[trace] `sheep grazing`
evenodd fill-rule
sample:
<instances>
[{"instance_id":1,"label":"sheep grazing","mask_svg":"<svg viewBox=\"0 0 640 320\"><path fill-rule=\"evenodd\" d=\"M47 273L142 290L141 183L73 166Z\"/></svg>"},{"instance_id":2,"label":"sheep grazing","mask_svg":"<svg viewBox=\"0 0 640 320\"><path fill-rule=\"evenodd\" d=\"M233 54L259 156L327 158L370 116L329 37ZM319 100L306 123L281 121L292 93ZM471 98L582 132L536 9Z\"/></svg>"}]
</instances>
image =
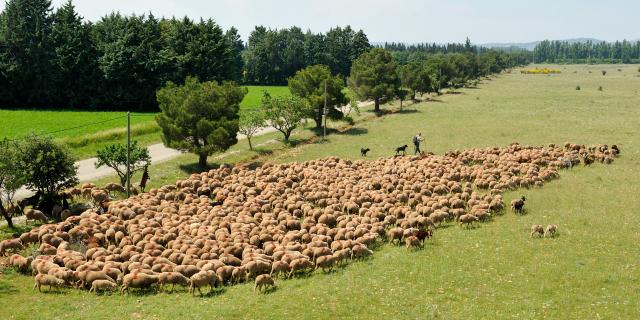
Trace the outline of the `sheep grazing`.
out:
<instances>
[{"instance_id":1,"label":"sheep grazing","mask_svg":"<svg viewBox=\"0 0 640 320\"><path fill-rule=\"evenodd\" d=\"M548 237L547 236L551 237L555 237L555 236L557 232L557 225L553 224L546 226L544 233L544 237Z\"/></svg>"},{"instance_id":2,"label":"sheep grazing","mask_svg":"<svg viewBox=\"0 0 640 320\"><path fill-rule=\"evenodd\" d=\"M0 243L0 257L3 257L10 250L14 252L18 252L18 251L23 249L23 244L20 238L16 238L14 239L8 239L1 242Z\"/></svg>"},{"instance_id":3,"label":"sheep grazing","mask_svg":"<svg viewBox=\"0 0 640 320\"><path fill-rule=\"evenodd\" d=\"M89 292L94 292L98 293L101 291L110 291L108 292L114 291L117 287L117 283L114 282L109 280L95 280L92 284L90 289Z\"/></svg>"},{"instance_id":4,"label":"sheep grazing","mask_svg":"<svg viewBox=\"0 0 640 320\"><path fill-rule=\"evenodd\" d=\"M157 293L157 285L159 277L156 275L144 273L139 271L135 271L124 276L122 280L122 286L119 293L123 294L131 288L145 289L153 287Z\"/></svg>"},{"instance_id":5,"label":"sheep grazing","mask_svg":"<svg viewBox=\"0 0 640 320\"><path fill-rule=\"evenodd\" d=\"M473 222L478 221L479 221L478 217L475 216L471 214L465 214L459 217L459 225L468 227L473 225Z\"/></svg>"},{"instance_id":6,"label":"sheep grazing","mask_svg":"<svg viewBox=\"0 0 640 320\"><path fill-rule=\"evenodd\" d=\"M542 225L536 224L531 227L531 232L530 236L533 237L537 235L541 237L544 236L544 229Z\"/></svg>"},{"instance_id":7,"label":"sheep grazing","mask_svg":"<svg viewBox=\"0 0 640 320\"><path fill-rule=\"evenodd\" d=\"M64 281L55 277L51 275L43 274L39 274L35 276L35 283L33 288L34 290L37 288L39 292L43 292L41 290L41 286L49 286L49 288L50 292L55 286L55 288L59 288L65 285Z\"/></svg>"},{"instance_id":8,"label":"sheep grazing","mask_svg":"<svg viewBox=\"0 0 640 320\"><path fill-rule=\"evenodd\" d=\"M620 150L618 146L615 144L611 146L611 151L614 156L616 156L620 154Z\"/></svg>"},{"instance_id":9,"label":"sheep grazing","mask_svg":"<svg viewBox=\"0 0 640 320\"><path fill-rule=\"evenodd\" d=\"M405 242L407 249L418 248L422 247L421 246L421 242L418 238L417 236L410 236L405 238Z\"/></svg>"},{"instance_id":10,"label":"sheep grazing","mask_svg":"<svg viewBox=\"0 0 640 320\"><path fill-rule=\"evenodd\" d=\"M104 190L108 191L108 193L111 193L118 192L123 194L126 193L126 189L122 186L118 184L114 183L108 183L104 188Z\"/></svg>"},{"instance_id":11,"label":"sheep grazing","mask_svg":"<svg viewBox=\"0 0 640 320\"><path fill-rule=\"evenodd\" d=\"M516 213L522 214L524 211L524 207L526 199L525 196L522 196L521 199L515 199L511 201L511 209Z\"/></svg>"},{"instance_id":12,"label":"sheep grazing","mask_svg":"<svg viewBox=\"0 0 640 320\"><path fill-rule=\"evenodd\" d=\"M190 284L190 280L182 274L178 272L161 272L158 279L159 290L162 291L165 285L170 284L172 285L170 292L173 292L176 284L187 288Z\"/></svg>"},{"instance_id":13,"label":"sheep grazing","mask_svg":"<svg viewBox=\"0 0 640 320\"><path fill-rule=\"evenodd\" d=\"M326 256L321 256L316 259L316 265L315 269L321 268L323 272L331 271L336 263L336 258L332 255L324 255Z\"/></svg>"},{"instance_id":14,"label":"sheep grazing","mask_svg":"<svg viewBox=\"0 0 640 320\"><path fill-rule=\"evenodd\" d=\"M275 283L273 279L270 275L266 274L264 274L257 276L255 282L254 291L255 293L257 289L260 293L264 287L264 289L265 293L269 287L274 288L275 288Z\"/></svg>"},{"instance_id":15,"label":"sheep grazing","mask_svg":"<svg viewBox=\"0 0 640 320\"><path fill-rule=\"evenodd\" d=\"M45 225L48 221L47 217L40 211L35 209L29 208L31 209L26 209L24 213L26 220L26 222L31 221L39 221Z\"/></svg>"},{"instance_id":16,"label":"sheep grazing","mask_svg":"<svg viewBox=\"0 0 640 320\"><path fill-rule=\"evenodd\" d=\"M33 259L31 256L26 258L18 254L13 254L9 259L9 264L14 267L17 271L23 273L27 273L30 269L30 265Z\"/></svg>"},{"instance_id":17,"label":"sheep grazing","mask_svg":"<svg viewBox=\"0 0 640 320\"><path fill-rule=\"evenodd\" d=\"M87 202L94 200L96 206L58 212L64 222L43 225L20 235L19 239L0 243L2 254L20 249L22 245L37 244L45 256L37 256L29 265L33 274L55 275L66 280L73 269L72 281L88 289L98 280L122 284L122 294L129 288L162 288L166 285L184 285L187 277L191 294L205 285L233 284L264 275L288 277L319 268L328 271L331 267L371 256L371 249L382 240L400 245L421 246L436 227L453 220L468 226L484 218L494 217L506 207L502 196L505 192L542 185L559 177L559 171L568 164L579 165L583 153L605 164L614 160L613 148L600 152L597 147L590 149L580 144L568 143L566 148L553 145L534 147L515 143L509 146L450 151L443 155L380 158L369 161L330 157L298 163L280 164L268 163L258 167L226 166L191 175L184 179L123 200L110 200L108 192L118 189L113 186L100 189L89 183L76 191L68 190L70 195L84 195ZM12 261L23 268L25 261L16 256ZM524 202L520 206L512 205L513 211L522 211Z\"/></svg>"},{"instance_id":18,"label":"sheep grazing","mask_svg":"<svg viewBox=\"0 0 640 320\"><path fill-rule=\"evenodd\" d=\"M195 295L196 288L202 297L202 294L201 287L209 285L210 287L210 292L213 292L217 279L216 274L210 270L202 271L195 274L191 276L190 281L189 292Z\"/></svg>"}]
</instances>

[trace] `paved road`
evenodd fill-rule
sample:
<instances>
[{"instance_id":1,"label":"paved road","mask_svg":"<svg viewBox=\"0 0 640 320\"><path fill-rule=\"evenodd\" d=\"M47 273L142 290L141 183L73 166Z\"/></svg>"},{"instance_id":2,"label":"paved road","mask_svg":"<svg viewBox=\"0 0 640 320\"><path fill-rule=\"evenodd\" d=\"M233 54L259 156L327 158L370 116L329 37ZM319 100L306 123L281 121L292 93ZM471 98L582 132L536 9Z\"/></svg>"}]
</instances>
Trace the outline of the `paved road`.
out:
<instances>
[{"instance_id":1,"label":"paved road","mask_svg":"<svg viewBox=\"0 0 640 320\"><path fill-rule=\"evenodd\" d=\"M97 158L89 158L91 159L80 160L75 163L78 167L78 177L81 182L88 182L92 181L115 174L114 170L105 166L95 169L95 163L97 162ZM160 163L174 158L182 154L182 152L174 149L168 148L161 143L148 146L152 164ZM22 187L16 194L14 198L16 202L32 195L34 193ZM255 136L262 135L276 130L272 128L265 128L257 132ZM238 135L238 140L245 139L245 135Z\"/></svg>"}]
</instances>

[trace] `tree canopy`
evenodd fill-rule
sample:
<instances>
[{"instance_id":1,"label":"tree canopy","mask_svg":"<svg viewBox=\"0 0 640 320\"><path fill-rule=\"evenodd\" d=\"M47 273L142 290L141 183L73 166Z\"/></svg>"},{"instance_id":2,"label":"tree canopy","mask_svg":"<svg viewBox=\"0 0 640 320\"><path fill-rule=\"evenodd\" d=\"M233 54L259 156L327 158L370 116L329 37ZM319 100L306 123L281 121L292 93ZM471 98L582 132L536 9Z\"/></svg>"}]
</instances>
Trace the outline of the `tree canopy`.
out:
<instances>
[{"instance_id":1,"label":"tree canopy","mask_svg":"<svg viewBox=\"0 0 640 320\"><path fill-rule=\"evenodd\" d=\"M227 82L219 83L215 81L199 82L196 78L190 77L186 79L184 86L169 82L166 87L157 90L157 98L161 112L156 119L163 132L163 141L167 146L197 154L199 158L200 167L206 167L208 156L216 152L224 151L236 143L239 123L239 105L248 91L233 82Z\"/></svg>"},{"instance_id":2,"label":"tree canopy","mask_svg":"<svg viewBox=\"0 0 640 320\"><path fill-rule=\"evenodd\" d=\"M349 79L349 86L362 99L370 99L374 100L375 108L376 112L380 111L380 103L391 99L396 96L397 89L400 84L397 72L397 65L391 54L386 50L379 48L375 48L363 54L354 61Z\"/></svg>"},{"instance_id":3,"label":"tree canopy","mask_svg":"<svg viewBox=\"0 0 640 320\"><path fill-rule=\"evenodd\" d=\"M104 166L112 168L120 178L120 183L122 186L126 186L127 176L127 144L111 144L97 151L97 161L95 166L97 168ZM148 148L138 146L137 141L132 141L130 151L129 171L132 176L136 172L143 170L151 164L151 159Z\"/></svg>"}]
</instances>

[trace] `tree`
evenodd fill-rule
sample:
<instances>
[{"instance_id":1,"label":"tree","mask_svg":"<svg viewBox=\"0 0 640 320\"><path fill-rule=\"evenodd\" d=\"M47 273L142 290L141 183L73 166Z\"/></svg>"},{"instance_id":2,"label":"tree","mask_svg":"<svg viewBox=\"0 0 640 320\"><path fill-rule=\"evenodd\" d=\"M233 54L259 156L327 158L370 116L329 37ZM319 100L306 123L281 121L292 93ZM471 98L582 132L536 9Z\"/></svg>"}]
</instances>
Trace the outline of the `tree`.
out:
<instances>
[{"instance_id":1,"label":"tree","mask_svg":"<svg viewBox=\"0 0 640 320\"><path fill-rule=\"evenodd\" d=\"M127 176L127 144L113 144L105 147L97 152L97 161L95 165L96 168L106 166L115 170L120 179L121 186L126 186ZM130 152L129 171L132 176L136 172L140 171L151 164L151 160L148 148L138 146L137 141L132 141Z\"/></svg>"},{"instance_id":2,"label":"tree","mask_svg":"<svg viewBox=\"0 0 640 320\"><path fill-rule=\"evenodd\" d=\"M52 53L50 37L52 23L51 10L51 0L9 0L6 4L3 14L1 32L2 43L0 47L0 71L6 79L6 84L0 86L0 99L10 105L18 106L31 105L43 105L48 103L50 97L55 93L51 86L52 69L51 65Z\"/></svg>"},{"instance_id":3,"label":"tree","mask_svg":"<svg viewBox=\"0 0 640 320\"><path fill-rule=\"evenodd\" d=\"M380 112L380 103L386 101L395 97L399 83L396 63L389 52L380 48L375 48L363 54L357 59L353 63L351 70L351 75L348 80L350 88L362 99L373 99L375 104L375 111Z\"/></svg>"},{"instance_id":4,"label":"tree","mask_svg":"<svg viewBox=\"0 0 640 320\"><path fill-rule=\"evenodd\" d=\"M314 119L317 128L321 128L325 102L325 83L326 87L327 116L332 119L341 119L343 115L340 108L349 102L344 92L344 84L342 80L339 76L332 76L328 67L323 65L314 65L296 72L295 76L288 79L289 90L295 95L305 99L310 107L309 112L305 117Z\"/></svg>"},{"instance_id":5,"label":"tree","mask_svg":"<svg viewBox=\"0 0 640 320\"><path fill-rule=\"evenodd\" d=\"M29 189L40 193L46 198L54 198L59 190L66 188L73 187L78 183L77 170L74 160L67 147L57 143L50 137L46 136L40 137L32 135L27 137L20 149L21 156L19 165L25 176L25 186Z\"/></svg>"},{"instance_id":6,"label":"tree","mask_svg":"<svg viewBox=\"0 0 640 320\"><path fill-rule=\"evenodd\" d=\"M0 141L0 212L7 222L9 227L13 229L13 225L10 212L5 207L5 200L7 207L11 208L13 202L13 198L16 192L26 181L24 174L19 165L20 161L20 146L15 142L10 141L6 140Z\"/></svg>"},{"instance_id":7,"label":"tree","mask_svg":"<svg viewBox=\"0 0 640 320\"><path fill-rule=\"evenodd\" d=\"M270 97L266 92L262 102L262 107L265 113L265 117L272 127L284 134L284 141L288 143L292 132L302 123L308 113L310 108L305 100L299 97L294 96L284 97Z\"/></svg>"},{"instance_id":8,"label":"tree","mask_svg":"<svg viewBox=\"0 0 640 320\"><path fill-rule=\"evenodd\" d=\"M247 88L243 88L232 82L219 83L215 81L205 82L199 82L196 78L188 77L182 87L171 82L157 92L157 98L161 112L155 119L163 131L163 141L167 146L197 154L199 158L199 165L203 168L207 166L207 157L215 152L225 151L237 142L239 115L239 106L247 92Z\"/></svg>"},{"instance_id":9,"label":"tree","mask_svg":"<svg viewBox=\"0 0 640 320\"><path fill-rule=\"evenodd\" d=\"M265 116L261 110L246 110L240 112L239 125L239 133L245 135L248 141L250 149L253 151L253 147L251 141L252 137L261 129L265 126Z\"/></svg>"}]
</instances>

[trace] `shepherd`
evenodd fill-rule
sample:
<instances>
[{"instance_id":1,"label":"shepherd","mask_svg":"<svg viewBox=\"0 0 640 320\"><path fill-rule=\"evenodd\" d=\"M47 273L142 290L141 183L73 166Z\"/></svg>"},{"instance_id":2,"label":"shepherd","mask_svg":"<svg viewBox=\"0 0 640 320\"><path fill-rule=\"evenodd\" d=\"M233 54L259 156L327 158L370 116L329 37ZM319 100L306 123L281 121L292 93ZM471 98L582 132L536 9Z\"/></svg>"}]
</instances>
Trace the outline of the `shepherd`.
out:
<instances>
[{"instance_id":1,"label":"shepherd","mask_svg":"<svg viewBox=\"0 0 640 320\"><path fill-rule=\"evenodd\" d=\"M413 142L415 150L414 155L420 154L421 153L420 146L421 142L425 139L423 139L421 133L418 133L417 135L413 137Z\"/></svg>"},{"instance_id":2,"label":"shepherd","mask_svg":"<svg viewBox=\"0 0 640 320\"><path fill-rule=\"evenodd\" d=\"M151 179L150 178L148 170L148 166L145 166L142 176L141 181L139 187L140 185L141 192L144 192L146 187L147 181Z\"/></svg>"}]
</instances>

